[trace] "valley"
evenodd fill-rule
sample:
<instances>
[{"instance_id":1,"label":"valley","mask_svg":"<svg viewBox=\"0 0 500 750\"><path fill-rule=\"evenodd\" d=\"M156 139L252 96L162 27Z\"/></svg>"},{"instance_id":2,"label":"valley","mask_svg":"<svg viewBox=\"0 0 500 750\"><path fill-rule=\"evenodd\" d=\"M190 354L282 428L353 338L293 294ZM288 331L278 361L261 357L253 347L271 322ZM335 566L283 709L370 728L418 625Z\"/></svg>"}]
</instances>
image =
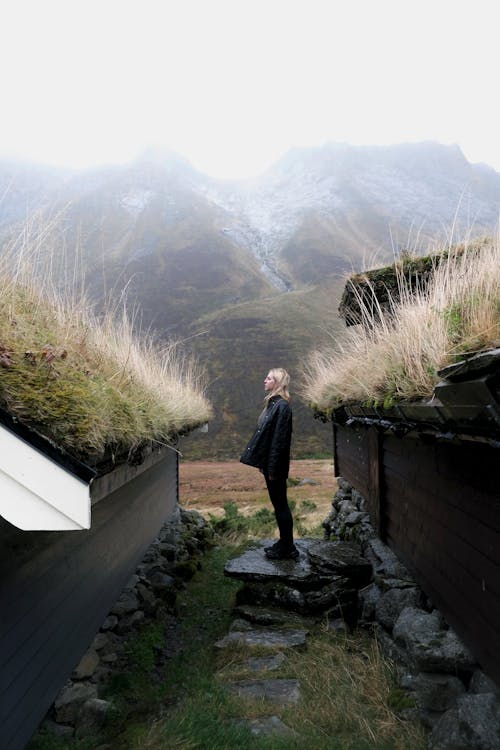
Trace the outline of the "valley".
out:
<instances>
[{"instance_id":1,"label":"valley","mask_svg":"<svg viewBox=\"0 0 500 750\"><path fill-rule=\"evenodd\" d=\"M35 273L50 277L64 294L83 288L95 309L126 306L138 330L153 332L158 342L179 341L187 353L196 357L205 373L206 391L215 408L208 435L197 434L183 440L186 458L228 458L240 455L262 405L262 380L269 368L282 365L291 372L294 415L294 459L327 455L331 439L330 426L316 422L300 394L302 368L310 350L335 341L345 328L336 311L348 273L387 263L402 251L424 250L468 236L495 233L500 201L500 174L483 164L469 164L458 147L427 142L383 147L359 147L329 143L321 147L294 149L259 177L243 181L217 180L197 172L183 157L168 151L149 150L129 164L76 172L22 163L0 162L0 240L14 257L28 257Z\"/></svg>"}]
</instances>

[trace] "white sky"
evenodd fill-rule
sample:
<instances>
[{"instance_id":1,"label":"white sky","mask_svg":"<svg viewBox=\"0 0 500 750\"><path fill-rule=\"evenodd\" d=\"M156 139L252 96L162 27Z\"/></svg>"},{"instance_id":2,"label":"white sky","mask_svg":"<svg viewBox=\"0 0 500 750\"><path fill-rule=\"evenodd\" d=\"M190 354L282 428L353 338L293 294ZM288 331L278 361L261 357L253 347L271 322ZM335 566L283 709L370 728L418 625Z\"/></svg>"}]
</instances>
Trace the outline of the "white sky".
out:
<instances>
[{"instance_id":1,"label":"white sky","mask_svg":"<svg viewBox=\"0 0 500 750\"><path fill-rule=\"evenodd\" d=\"M494 0L210 0L0 0L0 153L48 163L81 167L129 160L149 145L163 145L187 157L201 171L220 177L256 175L293 146L319 145L328 141L358 144L383 144L425 140L459 144L470 162L483 161L500 171L499 84L499 28Z\"/></svg>"}]
</instances>

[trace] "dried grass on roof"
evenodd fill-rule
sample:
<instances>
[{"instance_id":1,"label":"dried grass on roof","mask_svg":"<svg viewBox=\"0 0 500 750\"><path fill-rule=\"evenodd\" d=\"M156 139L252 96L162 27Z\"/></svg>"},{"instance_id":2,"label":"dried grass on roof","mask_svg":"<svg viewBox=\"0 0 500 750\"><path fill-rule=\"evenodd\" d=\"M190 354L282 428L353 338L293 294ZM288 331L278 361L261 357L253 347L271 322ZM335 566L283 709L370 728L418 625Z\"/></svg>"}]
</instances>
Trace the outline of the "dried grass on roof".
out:
<instances>
[{"instance_id":1,"label":"dried grass on roof","mask_svg":"<svg viewBox=\"0 0 500 750\"><path fill-rule=\"evenodd\" d=\"M398 300L392 299L388 309L381 309L374 290L368 301L360 300L364 325L353 326L333 347L312 352L306 364L304 396L320 411L328 411L343 403L356 402L390 405L396 401L429 399L438 380L437 370L470 354L500 345L500 243L492 239L482 244L479 252L476 242L460 248L460 252L449 252L446 261L440 263L427 285L410 289L404 275L399 275Z\"/></svg>"},{"instance_id":2,"label":"dried grass on roof","mask_svg":"<svg viewBox=\"0 0 500 750\"><path fill-rule=\"evenodd\" d=\"M178 344L157 344L152 335L134 334L133 323L124 311L111 310L100 316L94 313L85 297L72 291L64 296L54 290L50 274L34 274L31 269L45 248L25 238L15 245L5 248L0 259L0 406L79 458L97 461L107 452L120 453L150 441L170 444L178 434L205 423L211 417L211 408L205 396L200 372L194 362L184 357Z\"/></svg>"}]
</instances>

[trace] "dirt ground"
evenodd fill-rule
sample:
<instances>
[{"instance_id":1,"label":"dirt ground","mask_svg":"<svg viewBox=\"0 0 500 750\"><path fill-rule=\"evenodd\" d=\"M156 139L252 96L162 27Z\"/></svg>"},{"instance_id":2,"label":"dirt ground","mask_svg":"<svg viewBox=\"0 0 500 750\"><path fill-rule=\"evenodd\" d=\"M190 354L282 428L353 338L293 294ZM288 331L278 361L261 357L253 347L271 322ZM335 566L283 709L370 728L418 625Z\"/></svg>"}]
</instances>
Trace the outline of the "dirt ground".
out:
<instances>
[{"instance_id":1,"label":"dirt ground","mask_svg":"<svg viewBox=\"0 0 500 750\"><path fill-rule=\"evenodd\" d=\"M224 512L224 504L230 501L236 503L241 513L250 514L264 506L271 507L267 494L264 479L258 470L235 461L213 462L196 461L192 462L180 461L180 504L187 509L195 509L207 517L209 513L215 516L221 516ZM311 524L320 523L330 513L333 496L337 488L337 483L333 473L333 462L328 460L298 460L291 462L290 477L292 481L308 479L316 483L289 487L288 496L298 507L306 500L316 505L316 509L309 519Z\"/></svg>"}]
</instances>

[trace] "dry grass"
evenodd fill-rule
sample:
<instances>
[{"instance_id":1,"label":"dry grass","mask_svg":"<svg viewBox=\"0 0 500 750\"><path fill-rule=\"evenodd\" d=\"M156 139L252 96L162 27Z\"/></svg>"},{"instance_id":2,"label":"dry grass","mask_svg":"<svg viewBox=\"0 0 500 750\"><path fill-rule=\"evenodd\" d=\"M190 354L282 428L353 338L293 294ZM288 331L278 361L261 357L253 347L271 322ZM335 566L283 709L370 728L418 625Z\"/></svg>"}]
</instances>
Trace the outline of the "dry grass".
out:
<instances>
[{"instance_id":1,"label":"dry grass","mask_svg":"<svg viewBox=\"0 0 500 750\"><path fill-rule=\"evenodd\" d=\"M466 355L500 345L500 242L492 240L480 246L472 244L459 253L450 251L447 260L437 267L428 288L411 293L404 277L399 278L399 302L393 304L390 313L383 313L377 305L375 298L364 306L365 325L352 327L333 348L313 352L310 356L304 374L304 395L319 410L326 411L342 403L357 401L389 404L399 400L429 399L438 380L437 371L444 366Z\"/></svg>"},{"instance_id":2,"label":"dry grass","mask_svg":"<svg viewBox=\"0 0 500 750\"><path fill-rule=\"evenodd\" d=\"M21 236L17 242L3 249L0 260L0 405L18 418L34 426L55 442L76 455L98 460L106 450L119 451L129 450L146 441L171 442L177 434L206 422L210 416L210 407L204 395L200 371L193 362L184 358L178 344L159 345L151 334L136 333L135 322L124 311L124 300L101 315L96 314L75 284L70 283L63 295L56 287L51 267L50 251L39 234L34 237Z\"/></svg>"},{"instance_id":3,"label":"dry grass","mask_svg":"<svg viewBox=\"0 0 500 750\"><path fill-rule=\"evenodd\" d=\"M383 657L376 641L360 633L350 636L336 636L319 633L310 637L306 654L291 653L288 657L290 673L300 680L305 699L293 710L293 719L297 726L305 725L312 720L316 731L322 731L326 737L339 736L345 738L341 747L354 749L359 746L390 747L397 749L424 747L424 732L417 724L402 721L398 718L396 705L401 702L394 665Z\"/></svg>"},{"instance_id":4,"label":"dry grass","mask_svg":"<svg viewBox=\"0 0 500 750\"><path fill-rule=\"evenodd\" d=\"M348 750L358 750L362 748L385 748L395 750L404 750L408 747L416 750L426 746L424 729L417 723L400 719L398 713L402 708L411 706L411 702L398 687L397 670L394 664L383 656L376 640L361 631L348 635L334 635L322 624L310 627L306 650L283 649L286 659L278 669L264 676L274 678L299 679L302 698L298 704L280 711L282 720L297 732L297 736L311 748L321 748L327 745ZM236 643L218 655L217 681L222 685L233 680L250 679L263 676L253 673L246 664L246 657L261 655L267 651ZM254 718L263 714L263 702L235 699L237 716Z\"/></svg>"}]
</instances>

